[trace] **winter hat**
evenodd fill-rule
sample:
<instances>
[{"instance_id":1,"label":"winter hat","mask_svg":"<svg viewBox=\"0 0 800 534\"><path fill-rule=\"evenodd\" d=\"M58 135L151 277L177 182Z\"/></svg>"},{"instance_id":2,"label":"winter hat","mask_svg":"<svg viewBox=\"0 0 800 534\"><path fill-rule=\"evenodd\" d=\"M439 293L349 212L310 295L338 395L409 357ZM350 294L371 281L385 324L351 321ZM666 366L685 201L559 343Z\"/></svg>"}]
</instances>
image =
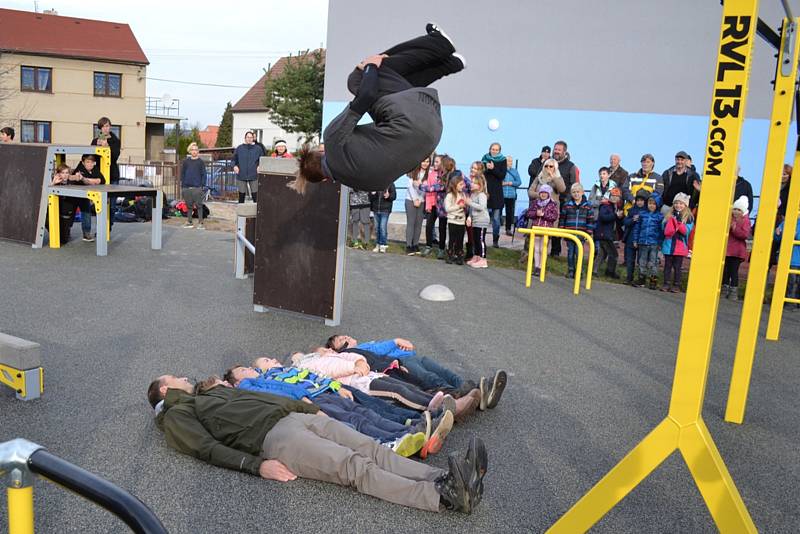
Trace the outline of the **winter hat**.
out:
<instances>
[{"instance_id":1,"label":"winter hat","mask_svg":"<svg viewBox=\"0 0 800 534\"><path fill-rule=\"evenodd\" d=\"M639 189L636 193L635 198L641 198L645 200L646 201L651 195L649 191L645 189Z\"/></svg>"},{"instance_id":2,"label":"winter hat","mask_svg":"<svg viewBox=\"0 0 800 534\"><path fill-rule=\"evenodd\" d=\"M677 194L676 194L673 200L673 204L678 201L682 202L687 206L688 206L690 202L690 196L684 193L679 193Z\"/></svg>"},{"instance_id":3,"label":"winter hat","mask_svg":"<svg viewBox=\"0 0 800 534\"><path fill-rule=\"evenodd\" d=\"M733 204L733 208L739 210L745 214L747 214L749 210L749 204L747 196L740 196Z\"/></svg>"},{"instance_id":4,"label":"winter hat","mask_svg":"<svg viewBox=\"0 0 800 534\"><path fill-rule=\"evenodd\" d=\"M540 152L545 152L550 153L551 151L551 150L550 146L544 145L546 146L543 146Z\"/></svg>"},{"instance_id":5,"label":"winter hat","mask_svg":"<svg viewBox=\"0 0 800 534\"><path fill-rule=\"evenodd\" d=\"M614 196L621 197L622 195L621 189L618 187L614 187L609 191L609 195L612 196Z\"/></svg>"},{"instance_id":6,"label":"winter hat","mask_svg":"<svg viewBox=\"0 0 800 534\"><path fill-rule=\"evenodd\" d=\"M283 140L279 140L275 142L275 148L282 146L285 148L287 148L287 143Z\"/></svg>"},{"instance_id":7,"label":"winter hat","mask_svg":"<svg viewBox=\"0 0 800 534\"><path fill-rule=\"evenodd\" d=\"M546 192L547 193L552 194L553 190L551 186L547 184L541 184L538 190L538 193Z\"/></svg>"}]
</instances>

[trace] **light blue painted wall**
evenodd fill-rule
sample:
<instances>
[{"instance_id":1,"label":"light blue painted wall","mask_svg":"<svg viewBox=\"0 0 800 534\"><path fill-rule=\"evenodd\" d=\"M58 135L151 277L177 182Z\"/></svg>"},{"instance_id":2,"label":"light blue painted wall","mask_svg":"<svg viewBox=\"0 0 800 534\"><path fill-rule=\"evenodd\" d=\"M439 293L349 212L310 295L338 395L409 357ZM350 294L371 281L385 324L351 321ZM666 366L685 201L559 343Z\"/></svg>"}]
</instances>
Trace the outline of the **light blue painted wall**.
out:
<instances>
[{"instance_id":1,"label":"light blue painted wall","mask_svg":"<svg viewBox=\"0 0 800 534\"><path fill-rule=\"evenodd\" d=\"M480 159L494 140L502 144L504 154L519 158L518 168L524 185L528 183L527 166L543 145L552 146L558 138L567 141L572 159L581 169L581 180L588 188L596 180L598 168L607 164L610 153L620 153L623 167L630 172L638 169L641 155L650 152L656 157L655 170L660 173L674 164L674 154L681 149L691 154L698 168L702 167L709 118L703 116L513 108L454 106L442 106L442 113L445 129L437 152L446 152L455 158L459 169L466 170L471 162ZM739 157L742 173L753 185L755 194L759 195L769 125L767 119L746 119ZM345 102L324 102L323 124L327 124L346 106ZM787 164L793 159L796 131L793 123L787 150ZM404 192L399 190L395 210L403 211ZM497 119L501 126L494 132L488 129L489 119ZM519 191L518 212L527 202L526 195ZM405 179L400 179L396 185L406 186Z\"/></svg>"}]
</instances>

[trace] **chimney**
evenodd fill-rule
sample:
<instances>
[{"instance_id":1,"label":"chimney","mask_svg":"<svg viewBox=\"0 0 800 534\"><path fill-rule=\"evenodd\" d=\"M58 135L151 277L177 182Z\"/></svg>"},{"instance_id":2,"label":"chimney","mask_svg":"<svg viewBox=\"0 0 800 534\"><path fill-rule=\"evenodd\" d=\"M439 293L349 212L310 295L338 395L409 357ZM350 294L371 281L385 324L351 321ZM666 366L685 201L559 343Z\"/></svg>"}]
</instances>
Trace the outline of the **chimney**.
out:
<instances>
[{"instance_id":1,"label":"chimney","mask_svg":"<svg viewBox=\"0 0 800 534\"><path fill-rule=\"evenodd\" d=\"M43 11L43 14L48 15L52 15L57 16L58 14L59 13L55 10L57 9L47 9Z\"/></svg>"}]
</instances>

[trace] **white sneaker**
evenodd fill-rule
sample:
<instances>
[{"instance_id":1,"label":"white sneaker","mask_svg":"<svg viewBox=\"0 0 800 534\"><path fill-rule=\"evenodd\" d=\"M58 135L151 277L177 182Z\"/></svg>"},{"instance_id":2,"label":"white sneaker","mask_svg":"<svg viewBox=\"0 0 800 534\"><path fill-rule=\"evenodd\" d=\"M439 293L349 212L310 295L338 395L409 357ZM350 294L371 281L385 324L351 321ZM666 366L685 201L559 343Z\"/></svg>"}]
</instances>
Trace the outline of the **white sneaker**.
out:
<instances>
[{"instance_id":1,"label":"white sneaker","mask_svg":"<svg viewBox=\"0 0 800 534\"><path fill-rule=\"evenodd\" d=\"M450 43L454 50L456 49L455 45L451 38L434 22L430 22L426 24L426 33L430 34L437 33L446 39Z\"/></svg>"},{"instance_id":2,"label":"white sneaker","mask_svg":"<svg viewBox=\"0 0 800 534\"><path fill-rule=\"evenodd\" d=\"M380 248L380 253L386 253L388 249L388 245L381 245Z\"/></svg>"},{"instance_id":3,"label":"white sneaker","mask_svg":"<svg viewBox=\"0 0 800 534\"><path fill-rule=\"evenodd\" d=\"M452 56L458 59L462 64L462 69L466 69L467 67L467 63L465 58L462 54L458 53L453 53Z\"/></svg>"},{"instance_id":4,"label":"white sneaker","mask_svg":"<svg viewBox=\"0 0 800 534\"><path fill-rule=\"evenodd\" d=\"M194 228L194 224L188 222L183 225L184 228Z\"/></svg>"},{"instance_id":5,"label":"white sneaker","mask_svg":"<svg viewBox=\"0 0 800 534\"><path fill-rule=\"evenodd\" d=\"M381 245L377 245L373 248L372 252L378 253L381 252Z\"/></svg>"},{"instance_id":6,"label":"white sneaker","mask_svg":"<svg viewBox=\"0 0 800 534\"><path fill-rule=\"evenodd\" d=\"M203 224L199 224L197 227L198 230L205 230L205 226Z\"/></svg>"}]
</instances>

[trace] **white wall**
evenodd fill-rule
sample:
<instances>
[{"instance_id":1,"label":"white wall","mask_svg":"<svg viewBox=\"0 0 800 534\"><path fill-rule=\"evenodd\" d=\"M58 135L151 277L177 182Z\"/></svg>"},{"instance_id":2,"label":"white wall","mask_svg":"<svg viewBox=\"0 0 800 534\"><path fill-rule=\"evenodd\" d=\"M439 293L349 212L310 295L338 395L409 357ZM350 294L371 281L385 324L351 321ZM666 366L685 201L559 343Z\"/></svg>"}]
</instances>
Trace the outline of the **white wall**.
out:
<instances>
[{"instance_id":1,"label":"white wall","mask_svg":"<svg viewBox=\"0 0 800 534\"><path fill-rule=\"evenodd\" d=\"M298 141L299 134L294 134L288 133L276 125L269 121L268 114L265 110L264 112L233 112L233 127L232 136L233 146L237 146L243 142L245 133L250 130L263 130L263 136L261 141L267 148L271 148L274 140L281 139L285 140L290 151L294 151L301 145Z\"/></svg>"}]
</instances>

